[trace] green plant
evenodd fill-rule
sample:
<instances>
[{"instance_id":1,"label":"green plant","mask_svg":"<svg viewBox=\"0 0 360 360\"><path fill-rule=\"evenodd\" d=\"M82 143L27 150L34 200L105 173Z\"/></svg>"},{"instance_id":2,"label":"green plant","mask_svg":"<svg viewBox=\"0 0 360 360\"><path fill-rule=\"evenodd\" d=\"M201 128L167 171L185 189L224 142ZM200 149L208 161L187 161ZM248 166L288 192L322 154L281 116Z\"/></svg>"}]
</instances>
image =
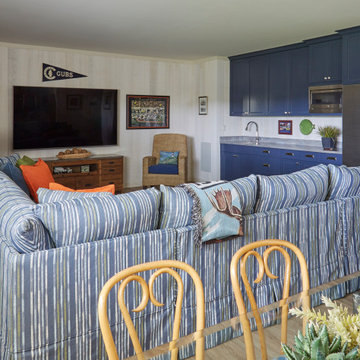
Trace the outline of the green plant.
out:
<instances>
[{"instance_id":1,"label":"green plant","mask_svg":"<svg viewBox=\"0 0 360 360\"><path fill-rule=\"evenodd\" d=\"M319 133L321 137L330 138L336 139L341 133L341 130L337 128L334 126L325 126L323 127L319 126L318 129L318 133Z\"/></svg>"},{"instance_id":2,"label":"green plant","mask_svg":"<svg viewBox=\"0 0 360 360\"><path fill-rule=\"evenodd\" d=\"M295 346L293 350L289 346L282 344L282 349L285 355L288 360L343 360L341 359L352 360L359 359L358 352L358 346L347 352L348 344L346 341L344 345L341 345L341 339L340 334L334 337L331 342L326 325L323 325L318 332L313 324L308 323L306 327L305 337L300 330L298 334L295 338Z\"/></svg>"},{"instance_id":3,"label":"green plant","mask_svg":"<svg viewBox=\"0 0 360 360\"><path fill-rule=\"evenodd\" d=\"M344 345L346 341L351 349L360 344L360 306L357 314L349 314L348 309L340 304L340 305L323 295L321 299L327 308L328 313L323 314L319 311L311 310L301 310L296 308L289 310L290 313L298 317L305 318L313 323L317 331L321 325L326 325L331 339L340 334L342 341L342 345Z\"/></svg>"}]
</instances>

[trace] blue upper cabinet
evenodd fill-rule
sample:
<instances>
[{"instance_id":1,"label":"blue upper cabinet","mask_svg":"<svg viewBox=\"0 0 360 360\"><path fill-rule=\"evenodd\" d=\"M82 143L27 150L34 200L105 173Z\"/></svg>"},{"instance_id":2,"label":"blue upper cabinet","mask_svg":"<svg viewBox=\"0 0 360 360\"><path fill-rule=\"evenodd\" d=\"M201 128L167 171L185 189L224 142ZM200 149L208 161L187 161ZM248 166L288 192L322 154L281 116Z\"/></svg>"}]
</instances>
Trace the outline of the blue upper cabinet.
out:
<instances>
[{"instance_id":1,"label":"blue upper cabinet","mask_svg":"<svg viewBox=\"0 0 360 360\"><path fill-rule=\"evenodd\" d=\"M240 116L249 114L249 63L248 59L237 60L231 61L230 66L230 116Z\"/></svg>"},{"instance_id":2,"label":"blue upper cabinet","mask_svg":"<svg viewBox=\"0 0 360 360\"><path fill-rule=\"evenodd\" d=\"M343 58L343 69L342 76L343 84L355 84L360 83L360 27L353 28L339 31L343 36L343 47L342 52Z\"/></svg>"},{"instance_id":3,"label":"blue upper cabinet","mask_svg":"<svg viewBox=\"0 0 360 360\"><path fill-rule=\"evenodd\" d=\"M259 115L266 115L268 106L267 100L268 92L268 61L267 56L257 56L248 58L236 60L232 60L230 64L230 115L234 116Z\"/></svg>"},{"instance_id":4,"label":"blue upper cabinet","mask_svg":"<svg viewBox=\"0 0 360 360\"><path fill-rule=\"evenodd\" d=\"M307 47L301 47L301 48L278 52L269 55L269 108L268 115L275 116L304 115L308 115L308 98L307 93L308 83L307 79L308 69L308 58Z\"/></svg>"},{"instance_id":5,"label":"blue upper cabinet","mask_svg":"<svg viewBox=\"0 0 360 360\"><path fill-rule=\"evenodd\" d=\"M334 84L340 84L342 80L342 42L339 35L333 35L306 41L309 46L309 84L313 85Z\"/></svg>"}]
</instances>

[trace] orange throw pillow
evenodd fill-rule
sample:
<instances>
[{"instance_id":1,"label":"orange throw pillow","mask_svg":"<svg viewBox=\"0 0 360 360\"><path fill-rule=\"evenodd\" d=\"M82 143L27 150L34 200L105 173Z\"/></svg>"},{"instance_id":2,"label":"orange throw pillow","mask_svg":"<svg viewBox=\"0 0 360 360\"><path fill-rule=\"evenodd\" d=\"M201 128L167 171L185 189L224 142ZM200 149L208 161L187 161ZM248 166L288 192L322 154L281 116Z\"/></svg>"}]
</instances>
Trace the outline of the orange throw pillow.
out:
<instances>
[{"instance_id":1,"label":"orange throw pillow","mask_svg":"<svg viewBox=\"0 0 360 360\"><path fill-rule=\"evenodd\" d=\"M113 194L114 196L115 192L115 186L114 184L110 184L105 186L89 189L87 189L75 190L64 186L58 183L52 182L51 181L48 188L51 190L57 190L73 192L109 192Z\"/></svg>"},{"instance_id":2,"label":"orange throw pillow","mask_svg":"<svg viewBox=\"0 0 360 360\"><path fill-rule=\"evenodd\" d=\"M34 201L38 202L37 193L38 187L49 188L49 183L55 181L48 166L43 160L39 158L38 162L33 165L20 165L21 171L22 169L23 176L28 187L31 195Z\"/></svg>"}]
</instances>

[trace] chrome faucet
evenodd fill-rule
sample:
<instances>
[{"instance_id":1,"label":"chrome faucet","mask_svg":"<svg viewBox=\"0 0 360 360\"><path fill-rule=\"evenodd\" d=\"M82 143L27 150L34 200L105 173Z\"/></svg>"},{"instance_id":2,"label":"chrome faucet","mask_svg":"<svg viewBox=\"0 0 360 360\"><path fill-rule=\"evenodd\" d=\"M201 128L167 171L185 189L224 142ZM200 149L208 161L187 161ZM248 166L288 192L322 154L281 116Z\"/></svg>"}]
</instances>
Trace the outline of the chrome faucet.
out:
<instances>
[{"instance_id":1,"label":"chrome faucet","mask_svg":"<svg viewBox=\"0 0 360 360\"><path fill-rule=\"evenodd\" d=\"M258 125L255 121L252 121L248 122L246 126L245 131L250 131L251 126L253 125L251 124L255 124L256 128L256 132L255 145L259 145L259 134Z\"/></svg>"}]
</instances>

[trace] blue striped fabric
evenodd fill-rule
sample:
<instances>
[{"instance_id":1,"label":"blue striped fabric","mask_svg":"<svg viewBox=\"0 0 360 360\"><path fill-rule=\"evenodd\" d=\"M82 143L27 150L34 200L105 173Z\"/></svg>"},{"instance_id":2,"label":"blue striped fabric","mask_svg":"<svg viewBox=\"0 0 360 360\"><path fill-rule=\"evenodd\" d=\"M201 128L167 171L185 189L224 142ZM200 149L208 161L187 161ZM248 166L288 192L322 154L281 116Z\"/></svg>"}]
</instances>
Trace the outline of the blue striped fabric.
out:
<instances>
[{"instance_id":1,"label":"blue striped fabric","mask_svg":"<svg viewBox=\"0 0 360 360\"><path fill-rule=\"evenodd\" d=\"M21 157L19 155L18 153L14 153L8 156L0 157L0 165L6 165L8 163L12 163L10 164L16 165L17 160Z\"/></svg>"},{"instance_id":2,"label":"blue striped fabric","mask_svg":"<svg viewBox=\"0 0 360 360\"><path fill-rule=\"evenodd\" d=\"M41 220L49 232L57 247L110 238L123 235L133 234L156 229L158 225L160 200L160 192L154 188L143 190L114 196L94 197L88 197L49 203L37 204L35 208L35 213Z\"/></svg>"},{"instance_id":3,"label":"blue striped fabric","mask_svg":"<svg viewBox=\"0 0 360 360\"><path fill-rule=\"evenodd\" d=\"M343 197L355 196L360 194L360 167L346 167L345 165L337 166L330 164L328 166L330 176L329 189L327 199L333 199Z\"/></svg>"},{"instance_id":4,"label":"blue striped fabric","mask_svg":"<svg viewBox=\"0 0 360 360\"><path fill-rule=\"evenodd\" d=\"M239 194L239 198L241 206L242 214L245 215L253 213L255 208L257 193L257 179L255 175L251 175L245 178L241 178L231 181L231 183L236 189Z\"/></svg>"},{"instance_id":5,"label":"blue striped fabric","mask_svg":"<svg viewBox=\"0 0 360 360\"><path fill-rule=\"evenodd\" d=\"M4 241L0 241L0 326L3 338L0 344L0 359L12 360L47 359L87 359L107 359L97 317L97 304L100 291L107 280L116 273L128 267L144 262L165 259L175 259L176 229L162 229L139 234L125 236L106 240L20 255ZM168 317L173 318L174 281L166 275L162 275L154 282L154 293L157 299L166 305L159 307L150 304L140 313L130 312L145 350L171 341ZM118 349L120 360L133 355L130 339L117 303L117 290L110 293L108 300L109 320ZM133 309L140 303L141 289L130 282L125 293L129 309ZM146 277L147 281L152 272L148 272Z\"/></svg>"},{"instance_id":6,"label":"blue striped fabric","mask_svg":"<svg viewBox=\"0 0 360 360\"><path fill-rule=\"evenodd\" d=\"M160 219L159 224L159 228L174 228L186 226L191 224L192 220L192 213L193 201L185 189L181 187L172 187L160 185L161 196Z\"/></svg>"},{"instance_id":7,"label":"blue striped fabric","mask_svg":"<svg viewBox=\"0 0 360 360\"><path fill-rule=\"evenodd\" d=\"M96 197L111 196L113 195L109 192L76 192L56 190L52 190L44 188L40 188L37 190L38 202L41 203L46 203L72 199L77 198L92 197Z\"/></svg>"},{"instance_id":8,"label":"blue striped fabric","mask_svg":"<svg viewBox=\"0 0 360 360\"><path fill-rule=\"evenodd\" d=\"M343 200L333 200L325 202L303 205L287 209L281 209L244 216L244 236L233 238L219 243L204 244L201 248L194 246L194 232L192 227L177 229L179 235L177 245L178 260L186 262L197 270L204 284L206 307L206 327L211 326L234 317L238 315L236 302L233 296L229 269L231 258L238 249L247 244L259 240L273 238L283 239L294 243L305 255L309 269L311 287L315 287L326 282L340 278L345 275L344 266L342 216L343 208ZM270 257L269 268L274 274L279 276L279 280L272 280L266 277L258 284L254 284L258 267L253 256L248 258L247 272L258 306L264 306L279 300L282 294L282 278L284 268L279 266L281 256L275 251L275 256ZM185 317L180 329L182 337L194 330L195 300L192 291L187 291L184 300ZM226 329L225 331L206 337L206 347L208 348L241 335L241 331ZM297 294L301 289L301 284L298 280L300 276L300 269L294 256L292 254L291 294ZM327 291L327 296L338 298L344 296L347 291L346 285L342 284ZM273 323L275 312L262 314L262 321L267 326ZM320 294L312 297L312 307L321 303ZM183 350L182 356L193 356L192 347ZM187 278L183 278L185 290L189 286ZM244 296L248 309L250 309L246 296Z\"/></svg>"},{"instance_id":9,"label":"blue striped fabric","mask_svg":"<svg viewBox=\"0 0 360 360\"><path fill-rule=\"evenodd\" d=\"M259 184L258 198L255 210L255 212L261 212L265 211L291 207L303 204L314 203L325 200L328 190L329 177L328 173L328 169L326 165L321 164L316 166L290 174L269 176L257 175Z\"/></svg>"},{"instance_id":10,"label":"blue striped fabric","mask_svg":"<svg viewBox=\"0 0 360 360\"><path fill-rule=\"evenodd\" d=\"M39 250L47 249L52 247L52 242L45 228L39 218L35 215L33 210L35 203L5 174L1 172L0 177L0 228L2 233L12 244L17 251L21 253L26 253Z\"/></svg>"}]
</instances>

